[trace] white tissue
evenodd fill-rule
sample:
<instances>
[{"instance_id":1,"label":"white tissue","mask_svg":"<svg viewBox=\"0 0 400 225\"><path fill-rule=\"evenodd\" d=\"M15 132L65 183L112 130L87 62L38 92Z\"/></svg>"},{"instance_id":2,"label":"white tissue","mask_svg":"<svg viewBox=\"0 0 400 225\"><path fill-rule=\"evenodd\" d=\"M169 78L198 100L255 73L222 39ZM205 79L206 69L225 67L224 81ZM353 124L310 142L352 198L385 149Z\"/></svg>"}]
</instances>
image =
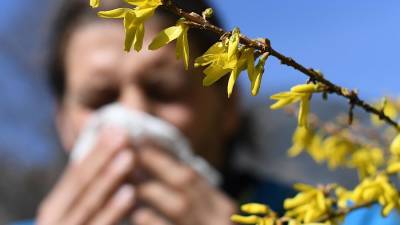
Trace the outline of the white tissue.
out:
<instances>
[{"instance_id":1,"label":"white tissue","mask_svg":"<svg viewBox=\"0 0 400 225\"><path fill-rule=\"evenodd\" d=\"M140 111L135 111L125 108L119 104L115 103L103 107L97 111L95 115L91 118L76 142L71 155L71 160L80 160L88 154L90 150L94 148L95 142L100 128L109 125L116 126L126 130L133 140L139 140L144 138L156 141L160 145L173 154L183 162L190 166L196 171L207 179L212 185L220 185L221 177L217 170L212 167L206 160L194 154L187 140L177 128L165 121Z\"/></svg>"}]
</instances>

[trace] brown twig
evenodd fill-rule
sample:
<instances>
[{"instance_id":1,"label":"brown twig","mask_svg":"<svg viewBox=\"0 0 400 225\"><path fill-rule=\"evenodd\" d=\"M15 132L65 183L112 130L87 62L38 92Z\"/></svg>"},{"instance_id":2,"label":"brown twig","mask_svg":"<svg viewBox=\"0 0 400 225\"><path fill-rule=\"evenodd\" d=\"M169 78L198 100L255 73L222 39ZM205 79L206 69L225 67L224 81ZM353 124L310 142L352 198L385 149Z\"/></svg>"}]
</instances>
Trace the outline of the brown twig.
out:
<instances>
[{"instance_id":1,"label":"brown twig","mask_svg":"<svg viewBox=\"0 0 400 225\"><path fill-rule=\"evenodd\" d=\"M326 92L338 95L348 99L350 104L361 108L365 111L376 115L398 131L400 131L400 125L394 120L393 120L383 112L383 110L378 109L369 104L365 101L361 99L355 91L350 91L347 89L337 85L326 79L317 71L311 68L307 68L296 61L292 58L284 55L272 48L268 39L264 42L253 40L242 34L240 36L240 42L244 45L256 49L262 53L269 52L269 54L280 60L282 64L289 66L301 72L307 76L312 80L324 84L327 88ZM163 0L163 6L170 11L175 14L186 19L189 25L196 28L210 31L220 36L230 33L214 25L198 14L193 12L187 12L174 4L172 0Z\"/></svg>"},{"instance_id":2,"label":"brown twig","mask_svg":"<svg viewBox=\"0 0 400 225\"><path fill-rule=\"evenodd\" d=\"M368 202L366 203L365 203L348 207L347 208L339 209L331 213L320 219L318 220L322 222L323 222L336 218L343 216L353 211L367 207L368 207L376 203L377 202Z\"/></svg>"}]
</instances>

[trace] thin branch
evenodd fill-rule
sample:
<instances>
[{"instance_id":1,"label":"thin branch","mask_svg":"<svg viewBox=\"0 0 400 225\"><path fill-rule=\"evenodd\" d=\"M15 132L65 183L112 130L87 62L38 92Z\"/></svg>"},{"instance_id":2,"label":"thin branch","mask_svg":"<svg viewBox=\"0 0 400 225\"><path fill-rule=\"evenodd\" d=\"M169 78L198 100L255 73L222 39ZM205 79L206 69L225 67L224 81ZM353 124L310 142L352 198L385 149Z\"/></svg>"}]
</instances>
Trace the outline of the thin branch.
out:
<instances>
[{"instance_id":1,"label":"thin branch","mask_svg":"<svg viewBox=\"0 0 400 225\"><path fill-rule=\"evenodd\" d=\"M240 42L244 45L256 49L262 53L269 52L271 55L280 60L282 64L289 66L299 71L308 76L311 81L315 81L324 84L327 88L327 93L334 93L349 100L350 105L354 105L360 107L365 111L376 115L398 131L400 131L400 125L394 120L393 120L381 110L376 108L360 98L356 92L339 86L324 78L321 73L318 72L311 68L307 68L297 62L292 58L284 55L272 48L268 39L264 42L256 40L253 40L242 34L240 36ZM210 31L220 36L226 35L230 33L214 25L209 22L197 13L191 12L189 13L175 5L172 0L163 0L163 6L170 11L178 16L183 17L187 20L189 25L196 28Z\"/></svg>"},{"instance_id":2,"label":"thin branch","mask_svg":"<svg viewBox=\"0 0 400 225\"><path fill-rule=\"evenodd\" d=\"M347 208L339 209L336 211L331 213L320 219L318 220L322 222L323 222L336 218L343 216L353 211L364 208L368 207L376 203L374 200L373 202L369 202L361 204L348 207Z\"/></svg>"}]
</instances>

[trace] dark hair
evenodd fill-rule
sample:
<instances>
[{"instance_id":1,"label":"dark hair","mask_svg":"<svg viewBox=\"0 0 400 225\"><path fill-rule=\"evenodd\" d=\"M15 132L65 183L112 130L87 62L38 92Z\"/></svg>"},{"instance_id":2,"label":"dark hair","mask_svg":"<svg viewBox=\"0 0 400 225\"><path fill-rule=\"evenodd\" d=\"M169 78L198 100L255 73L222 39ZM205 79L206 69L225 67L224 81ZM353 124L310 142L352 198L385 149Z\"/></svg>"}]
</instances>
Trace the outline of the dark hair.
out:
<instances>
[{"instance_id":1,"label":"dark hair","mask_svg":"<svg viewBox=\"0 0 400 225\"><path fill-rule=\"evenodd\" d=\"M97 10L90 8L88 0L64 0L56 16L50 36L50 42L48 66L49 84L57 100L61 100L65 91L65 77L64 58L65 44L73 30L82 23L88 20L94 21L95 19L102 21L96 14ZM190 38L194 40L196 46L200 51L204 51L216 41L217 41L217 37L210 33L191 30ZM210 6L205 0L174 0L174 3L186 10L200 13ZM178 18L171 13L167 12L161 7L157 9L156 16L163 16L168 22L175 23ZM123 0L103 0L108 9L126 6ZM209 21L216 25L221 26L220 22L214 13L213 17ZM102 10L108 10L103 8L99 8ZM123 50L123 46L121 46L121 51Z\"/></svg>"}]
</instances>

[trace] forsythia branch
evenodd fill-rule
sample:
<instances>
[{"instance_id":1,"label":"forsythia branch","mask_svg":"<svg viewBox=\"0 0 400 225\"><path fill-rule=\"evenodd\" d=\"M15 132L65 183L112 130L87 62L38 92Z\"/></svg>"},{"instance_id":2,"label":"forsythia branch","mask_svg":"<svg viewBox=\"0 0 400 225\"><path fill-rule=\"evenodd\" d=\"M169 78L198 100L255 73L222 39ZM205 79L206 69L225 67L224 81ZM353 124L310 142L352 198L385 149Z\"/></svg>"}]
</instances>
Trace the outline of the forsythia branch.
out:
<instances>
[{"instance_id":1,"label":"forsythia branch","mask_svg":"<svg viewBox=\"0 0 400 225\"><path fill-rule=\"evenodd\" d=\"M258 50L261 54L267 52L272 56L280 60L282 64L289 66L299 71L308 76L310 80L324 84L328 88L324 91L328 93L334 93L349 100L350 107L357 106L361 108L366 112L374 114L398 131L400 131L400 126L396 121L392 119L381 110L373 106L360 98L356 92L340 86L324 78L321 73L311 68L307 68L294 60L293 58L286 56L272 48L268 39L264 42L256 40L253 40L242 34L240 34L240 42L244 45ZM230 33L214 25L198 14L193 12L188 12L174 4L172 0L163 0L163 7L175 14L188 20L187 24L193 27L210 31L220 36L225 36Z\"/></svg>"}]
</instances>

